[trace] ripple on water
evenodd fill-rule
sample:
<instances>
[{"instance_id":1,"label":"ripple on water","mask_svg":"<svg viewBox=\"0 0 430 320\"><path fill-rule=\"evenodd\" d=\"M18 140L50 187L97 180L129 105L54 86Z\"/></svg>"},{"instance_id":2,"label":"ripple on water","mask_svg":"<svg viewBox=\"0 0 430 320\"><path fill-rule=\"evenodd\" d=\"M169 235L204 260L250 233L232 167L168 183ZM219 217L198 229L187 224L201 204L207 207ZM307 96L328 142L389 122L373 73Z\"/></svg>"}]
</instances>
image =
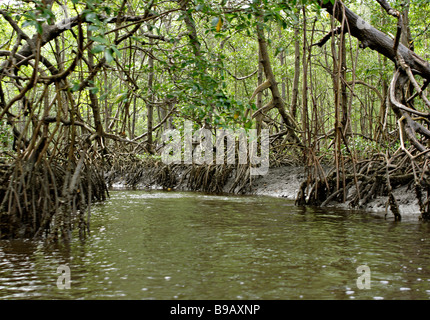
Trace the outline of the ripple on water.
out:
<instances>
[{"instance_id":1,"label":"ripple on water","mask_svg":"<svg viewBox=\"0 0 430 320\"><path fill-rule=\"evenodd\" d=\"M69 264L72 275L72 288L66 293L68 298L77 299L107 298L112 299L298 299L372 299L376 300L403 299L429 299L430 292L425 286L430 280L430 269L425 267L430 257L430 245L428 232L417 223L399 223L394 225L387 221L373 219L366 215L343 210L295 207L291 201L279 198L214 195L157 191L112 191L109 201L92 206L91 235L84 243L75 240L66 248L44 248L41 244L0 242L0 298L62 298L65 293L56 289L57 267L62 264ZM371 271L372 290L359 290L356 286L359 265L368 265Z\"/></svg>"}]
</instances>

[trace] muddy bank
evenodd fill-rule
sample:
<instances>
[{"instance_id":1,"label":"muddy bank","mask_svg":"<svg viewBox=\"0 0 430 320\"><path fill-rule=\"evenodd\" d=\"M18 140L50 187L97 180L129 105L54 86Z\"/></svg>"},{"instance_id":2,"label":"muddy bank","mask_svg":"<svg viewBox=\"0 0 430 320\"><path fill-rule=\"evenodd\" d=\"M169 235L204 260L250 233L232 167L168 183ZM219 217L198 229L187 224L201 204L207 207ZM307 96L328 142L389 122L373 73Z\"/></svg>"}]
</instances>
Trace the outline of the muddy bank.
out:
<instances>
[{"instance_id":1,"label":"muddy bank","mask_svg":"<svg viewBox=\"0 0 430 320\"><path fill-rule=\"evenodd\" d=\"M293 167L281 167L279 168L271 168L269 172L266 176L258 177L253 183L250 194L280 197L295 200L301 184L305 177L303 168ZM419 220L421 215L420 210L414 190L409 190L407 186L402 186L392 191L398 203L401 215L403 220ZM394 220L394 216L387 205L388 196L378 196L359 208L359 210L367 211L378 217ZM332 202L327 206L335 206L350 209L348 205L350 199L345 203Z\"/></svg>"},{"instance_id":2,"label":"muddy bank","mask_svg":"<svg viewBox=\"0 0 430 320\"><path fill-rule=\"evenodd\" d=\"M266 175L251 177L251 180L247 186L241 193L249 195L280 197L290 200L295 200L301 184L305 178L304 167L285 166L283 167L271 167ZM172 186L168 187L161 185L154 176L154 169L150 168L142 169L138 177L131 179L126 175L110 180L110 189L117 189L131 188L136 189L166 189L182 191L190 191L186 166L170 170ZM413 220L418 221L421 215L418 203L415 194L413 190L409 190L407 186L402 186L394 189L393 193L398 203L400 212L403 220ZM388 196L379 196L356 209L367 211L376 217L394 220L394 216L387 205ZM233 172L226 181L222 191L225 193L231 193L235 178ZM348 198L346 203L330 202L329 206L348 208ZM131 187L129 180L134 181Z\"/></svg>"}]
</instances>

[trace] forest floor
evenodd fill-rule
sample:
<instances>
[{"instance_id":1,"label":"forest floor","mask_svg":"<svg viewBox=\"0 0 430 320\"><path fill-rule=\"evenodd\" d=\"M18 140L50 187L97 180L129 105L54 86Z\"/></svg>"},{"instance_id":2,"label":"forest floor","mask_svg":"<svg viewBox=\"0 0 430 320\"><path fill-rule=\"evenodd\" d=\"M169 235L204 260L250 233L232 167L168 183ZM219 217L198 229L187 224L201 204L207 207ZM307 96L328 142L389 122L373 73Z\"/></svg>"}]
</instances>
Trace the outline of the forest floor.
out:
<instances>
[{"instance_id":1,"label":"forest floor","mask_svg":"<svg viewBox=\"0 0 430 320\"><path fill-rule=\"evenodd\" d=\"M301 184L305 178L305 171L303 167L291 166L283 166L281 167L271 167L266 175L252 177L249 188L242 193L246 195L252 195L276 197L281 197L290 200L295 200ZM393 190L393 194L398 202L400 212L403 220L413 220L418 221L421 215L415 192L406 186L402 186ZM388 196L377 196L361 207L356 209L367 212L378 218L385 218L388 220L394 220L394 216L390 209L386 207ZM148 170L147 174L143 174L134 188L137 189L163 189L151 178L151 174ZM177 172L177 181L179 181L173 189L177 191L190 191L187 185L187 178L181 180L182 169ZM122 177L117 177L110 184L111 190L127 188L126 179ZM333 201L326 207L333 207L349 209L347 199L346 203L341 203ZM234 177L230 177L224 187L225 193L229 193L230 187L234 181Z\"/></svg>"}]
</instances>

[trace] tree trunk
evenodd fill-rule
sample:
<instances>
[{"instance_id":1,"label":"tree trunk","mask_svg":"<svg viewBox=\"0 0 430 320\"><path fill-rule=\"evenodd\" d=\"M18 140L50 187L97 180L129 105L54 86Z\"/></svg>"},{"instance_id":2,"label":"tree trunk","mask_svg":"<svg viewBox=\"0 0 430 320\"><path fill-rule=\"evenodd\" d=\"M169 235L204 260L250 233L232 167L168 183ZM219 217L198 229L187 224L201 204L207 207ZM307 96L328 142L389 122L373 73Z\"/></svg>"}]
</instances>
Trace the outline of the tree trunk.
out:
<instances>
[{"instance_id":1,"label":"tree trunk","mask_svg":"<svg viewBox=\"0 0 430 320\"><path fill-rule=\"evenodd\" d=\"M260 86L263 82L263 68L264 70L262 63L261 51L259 49L258 68L258 86ZM262 128L262 123L264 115L263 112L259 112L257 116L256 117L256 122L257 136L260 136ZM262 106L262 92L259 92L257 96L257 103L256 101L257 110L261 110Z\"/></svg>"},{"instance_id":2,"label":"tree trunk","mask_svg":"<svg viewBox=\"0 0 430 320\"><path fill-rule=\"evenodd\" d=\"M409 18L410 0L405 0L403 4L402 3L403 9L402 15L403 17L403 23L404 27L402 30L401 43L413 51L414 51L414 46L409 23Z\"/></svg>"},{"instance_id":3,"label":"tree trunk","mask_svg":"<svg viewBox=\"0 0 430 320\"><path fill-rule=\"evenodd\" d=\"M339 51L340 49L339 55L341 58L340 65L341 69L340 73L341 81L340 86L341 84L341 102L342 118L341 123L344 136L347 141L348 137L351 132L349 115L348 108L348 101L346 73L347 67L346 58L346 54L345 33L342 33L340 37L341 37L339 47Z\"/></svg>"},{"instance_id":4,"label":"tree trunk","mask_svg":"<svg viewBox=\"0 0 430 320\"><path fill-rule=\"evenodd\" d=\"M304 5L303 10L303 52L302 61L303 67L302 100L302 132L303 130L302 141L304 146L309 148L310 138L309 121L308 98L308 59L307 34L306 27L307 29L306 13L306 9ZM303 155L303 159L306 166L308 166L309 154L308 155L309 150L305 149Z\"/></svg>"},{"instance_id":5,"label":"tree trunk","mask_svg":"<svg viewBox=\"0 0 430 320\"><path fill-rule=\"evenodd\" d=\"M100 143L104 133L103 125L101 117L99 101L97 96L95 92L93 90L89 90L89 96L91 104L92 112L93 112L94 124L99 141ZM94 55L91 51L91 45L88 51L88 68L91 73L94 69ZM88 34L88 39L92 34L92 32L88 30L87 32Z\"/></svg>"},{"instance_id":6,"label":"tree trunk","mask_svg":"<svg viewBox=\"0 0 430 320\"><path fill-rule=\"evenodd\" d=\"M154 154L153 138L153 103L154 95L153 91L154 71L154 62L152 54L148 54L148 68L149 66L148 85L149 99L147 106L147 140L148 152L152 154ZM149 39L150 42L152 42L152 39Z\"/></svg>"},{"instance_id":7,"label":"tree trunk","mask_svg":"<svg viewBox=\"0 0 430 320\"><path fill-rule=\"evenodd\" d=\"M298 91L300 75L300 39L299 37L300 33L299 26L295 26L294 29L294 33L295 61L294 76L292 92L291 109L291 114L294 119L296 119L297 115L298 92Z\"/></svg>"},{"instance_id":8,"label":"tree trunk","mask_svg":"<svg viewBox=\"0 0 430 320\"><path fill-rule=\"evenodd\" d=\"M270 89L272 93L273 104L278 110L286 126L292 142L300 146L303 146L295 131L296 126L292 119L289 115L285 108L273 71L271 65L269 55L267 48L267 43L265 37L263 28L261 22L263 20L257 17L257 33L259 46L261 54L261 60L267 80L270 85Z\"/></svg>"}]
</instances>

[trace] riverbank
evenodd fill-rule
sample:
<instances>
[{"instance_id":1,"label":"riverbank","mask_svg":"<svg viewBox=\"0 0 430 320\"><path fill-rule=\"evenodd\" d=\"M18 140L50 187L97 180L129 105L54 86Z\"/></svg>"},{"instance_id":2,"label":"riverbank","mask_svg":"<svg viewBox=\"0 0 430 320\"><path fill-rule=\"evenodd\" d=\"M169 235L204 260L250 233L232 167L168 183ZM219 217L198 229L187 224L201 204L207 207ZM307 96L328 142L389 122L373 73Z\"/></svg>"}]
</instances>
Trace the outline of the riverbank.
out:
<instances>
[{"instance_id":1,"label":"riverbank","mask_svg":"<svg viewBox=\"0 0 430 320\"><path fill-rule=\"evenodd\" d=\"M303 167L291 166L284 166L280 167L271 167L266 175L252 177L249 187L244 190L243 194L250 195L267 196L291 200L295 200L301 184L305 178L305 173ZM393 190L393 194L397 200L402 220L413 220L418 221L421 215L418 203L415 195L414 190L409 190L407 186L401 186ZM366 211L379 218L385 218L388 220L394 220L394 216L390 209L386 209L388 196L378 196L360 207L359 209ZM133 177L133 189L165 189L167 188L157 183L157 179L152 176L153 169L147 168L140 172L138 180ZM186 191L190 191L188 180L186 173L186 168L181 168L170 172L174 175L175 186L168 190ZM110 188L115 189L119 189L130 188L128 176L114 178L110 182ZM230 175L223 188L223 192L227 193L231 193L231 187L234 182L234 175ZM326 206L330 207L335 207L348 208L348 199L346 203L341 203L333 201Z\"/></svg>"},{"instance_id":2,"label":"riverbank","mask_svg":"<svg viewBox=\"0 0 430 320\"><path fill-rule=\"evenodd\" d=\"M280 167L270 169L267 175L259 177L254 181L250 194L280 197L295 200L301 184L305 177L303 168L297 167ZM393 190L393 194L398 202L400 212L403 220L419 220L421 215L419 206L415 194L413 190L408 190L408 186L401 186ZM386 211L386 205L388 200L388 196L377 196L359 209L366 211L378 217L394 220L394 216L388 207ZM332 206L337 207L348 208L348 199L346 203L331 202L328 207Z\"/></svg>"}]
</instances>

